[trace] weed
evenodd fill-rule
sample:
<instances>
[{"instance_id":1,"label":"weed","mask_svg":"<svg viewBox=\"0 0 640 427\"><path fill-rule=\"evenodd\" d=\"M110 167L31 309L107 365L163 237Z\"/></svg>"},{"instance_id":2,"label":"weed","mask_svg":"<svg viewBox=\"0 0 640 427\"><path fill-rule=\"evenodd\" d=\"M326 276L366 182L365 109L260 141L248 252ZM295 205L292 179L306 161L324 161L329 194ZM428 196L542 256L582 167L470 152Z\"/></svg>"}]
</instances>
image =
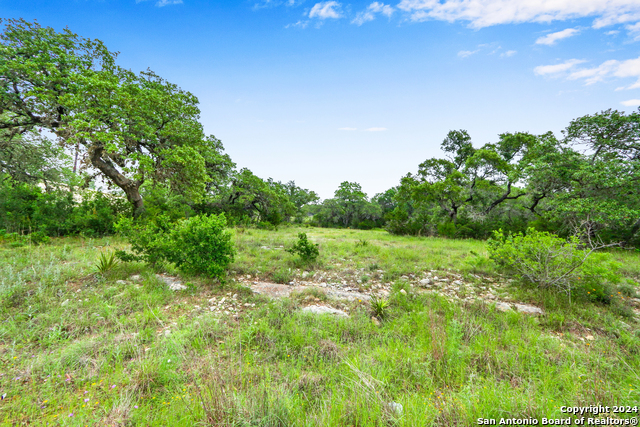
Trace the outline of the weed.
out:
<instances>
[{"instance_id":1,"label":"weed","mask_svg":"<svg viewBox=\"0 0 640 427\"><path fill-rule=\"evenodd\" d=\"M290 268L281 267L272 273L271 276L272 280L276 283L289 284L287 283L291 282L292 277L292 273Z\"/></svg>"},{"instance_id":2,"label":"weed","mask_svg":"<svg viewBox=\"0 0 640 427\"><path fill-rule=\"evenodd\" d=\"M367 240L363 239L359 239L359 240L355 242L355 246L356 248L365 247L369 245L369 243Z\"/></svg>"}]
</instances>

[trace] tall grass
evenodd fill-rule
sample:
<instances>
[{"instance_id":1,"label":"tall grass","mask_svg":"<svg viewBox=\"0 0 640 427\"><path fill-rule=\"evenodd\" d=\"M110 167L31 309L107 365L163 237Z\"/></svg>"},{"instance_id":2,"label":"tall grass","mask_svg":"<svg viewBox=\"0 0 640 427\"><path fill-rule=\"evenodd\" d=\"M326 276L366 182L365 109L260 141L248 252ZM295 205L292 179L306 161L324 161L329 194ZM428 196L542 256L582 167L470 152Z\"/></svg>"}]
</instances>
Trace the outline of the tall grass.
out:
<instances>
[{"instance_id":1,"label":"tall grass","mask_svg":"<svg viewBox=\"0 0 640 427\"><path fill-rule=\"evenodd\" d=\"M94 266L103 250L126 249L119 239L53 239L50 245L15 248L0 246L0 388L7 395L0 405L0 425L83 425L340 426L436 426L473 425L477 418L565 418L560 406L633 405L640 401L640 336L637 319L616 311L612 306L581 302L568 303L565 297L504 281L487 259L483 242L392 236L380 231L304 229L312 242L319 243L320 257L312 268L297 263L296 257L283 250L293 243L301 229L287 227L278 231L250 230L235 234L238 255L226 284L184 275L180 280L191 285L185 291L171 292L149 267L135 263L115 265L106 275L95 274ZM323 304L339 304L314 290L278 301L254 295L235 281L241 274L264 280L280 277L302 280L302 273L310 268L309 274L343 278L356 286L358 278L363 289L381 281L393 283L383 322L372 321L372 305L363 301L345 302L350 318L307 314L298 310L309 297ZM546 314L538 318L499 310L482 302L459 302L409 286L403 276L418 276L428 270L449 273L446 269L458 270L471 284L479 274L502 284L501 291L515 300L544 306ZM637 278L640 262L633 252L615 252L628 279ZM234 302L237 311L218 314L207 307L223 299Z\"/></svg>"}]
</instances>

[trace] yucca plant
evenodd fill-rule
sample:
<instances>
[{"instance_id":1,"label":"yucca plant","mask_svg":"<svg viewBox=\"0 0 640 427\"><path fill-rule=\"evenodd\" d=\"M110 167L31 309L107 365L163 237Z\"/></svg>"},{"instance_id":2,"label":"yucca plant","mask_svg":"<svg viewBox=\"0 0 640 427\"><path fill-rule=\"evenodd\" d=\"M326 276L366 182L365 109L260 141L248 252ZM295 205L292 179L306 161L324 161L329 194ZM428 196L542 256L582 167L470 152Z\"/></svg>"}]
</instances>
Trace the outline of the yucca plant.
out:
<instances>
[{"instance_id":1,"label":"yucca plant","mask_svg":"<svg viewBox=\"0 0 640 427\"><path fill-rule=\"evenodd\" d=\"M371 298L370 302L373 315L374 316L381 320L385 319L388 315L389 301L386 299L378 297L374 295Z\"/></svg>"},{"instance_id":2,"label":"yucca plant","mask_svg":"<svg viewBox=\"0 0 640 427\"><path fill-rule=\"evenodd\" d=\"M115 251L108 252L110 253L105 252L101 252L99 256L98 260L95 266L97 273L102 274L102 275L113 269L119 262Z\"/></svg>"}]
</instances>

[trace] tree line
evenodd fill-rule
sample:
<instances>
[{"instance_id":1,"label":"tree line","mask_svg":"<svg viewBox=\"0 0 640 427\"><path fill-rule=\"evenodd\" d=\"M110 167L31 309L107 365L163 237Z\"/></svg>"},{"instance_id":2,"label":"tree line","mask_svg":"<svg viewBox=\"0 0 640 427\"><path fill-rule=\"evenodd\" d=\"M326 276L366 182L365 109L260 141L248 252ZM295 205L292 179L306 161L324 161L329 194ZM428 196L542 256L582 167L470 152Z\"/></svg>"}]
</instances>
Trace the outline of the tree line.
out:
<instances>
[{"instance_id":1,"label":"tree line","mask_svg":"<svg viewBox=\"0 0 640 427\"><path fill-rule=\"evenodd\" d=\"M125 215L141 218L163 215L176 219L203 214L224 214L230 223L271 227L293 222L329 227L382 228L397 234L430 235L464 238L486 238L496 229L517 233L531 227L563 235L578 234L586 238L637 245L640 231L640 201L638 195L640 155L640 110L629 114L611 109L572 120L559 137L550 132L538 136L524 132L499 134L496 142L475 146L466 130L451 130L440 144L444 157L425 159L414 173L407 173L395 187L369 198L357 182L342 182L332 198L321 201L315 192L298 186L292 181L284 183L258 177L246 168L238 169L215 136L205 134L199 119L200 112L196 96L148 70L137 74L118 65L116 53L110 52L102 42L81 37L66 29L60 32L23 19L3 20L0 50L0 228L21 232L39 230L51 235L90 230L92 214L103 222L93 228L99 233L112 232L117 217ZM84 196L81 202L69 194L103 183L127 200L100 195Z\"/></svg>"}]
</instances>

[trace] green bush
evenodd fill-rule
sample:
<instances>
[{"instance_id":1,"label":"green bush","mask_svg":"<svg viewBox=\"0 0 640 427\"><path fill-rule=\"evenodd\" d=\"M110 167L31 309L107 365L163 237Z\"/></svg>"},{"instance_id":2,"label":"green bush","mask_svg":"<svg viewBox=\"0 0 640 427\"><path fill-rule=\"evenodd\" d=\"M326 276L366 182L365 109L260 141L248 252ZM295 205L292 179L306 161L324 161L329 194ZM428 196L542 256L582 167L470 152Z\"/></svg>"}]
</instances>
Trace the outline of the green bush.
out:
<instances>
[{"instance_id":1,"label":"green bush","mask_svg":"<svg viewBox=\"0 0 640 427\"><path fill-rule=\"evenodd\" d=\"M224 214L205 216L197 216L187 219L179 220L169 236L171 247L169 261L173 262L184 272L194 274L203 274L221 279L224 275L228 266L233 262L235 253L231 239L231 235L226 229L226 220Z\"/></svg>"},{"instance_id":2,"label":"green bush","mask_svg":"<svg viewBox=\"0 0 640 427\"><path fill-rule=\"evenodd\" d=\"M97 192L86 191L83 195L83 200L73 210L70 214L68 222L70 231L88 236L113 234L115 231L115 225L119 217L124 215L129 208L129 206L125 199L107 195Z\"/></svg>"},{"instance_id":3,"label":"green bush","mask_svg":"<svg viewBox=\"0 0 640 427\"><path fill-rule=\"evenodd\" d=\"M172 227L172 224L167 216L161 215L147 221L136 221L132 218L122 217L115 227L118 233L126 237L130 243L133 254L122 251L116 252L118 258L124 262L139 261L143 261L153 266L160 262L167 260L170 256L172 248L169 238L169 233Z\"/></svg>"},{"instance_id":4,"label":"green bush","mask_svg":"<svg viewBox=\"0 0 640 427\"><path fill-rule=\"evenodd\" d=\"M29 239L31 243L36 245L49 243L50 239L44 232L40 231L36 231L29 234Z\"/></svg>"},{"instance_id":5,"label":"green bush","mask_svg":"<svg viewBox=\"0 0 640 427\"><path fill-rule=\"evenodd\" d=\"M308 263L315 262L319 254L318 244L314 244L308 240L306 233L298 233L298 241L290 248L286 249L287 252L300 255L302 261Z\"/></svg>"},{"instance_id":6,"label":"green bush","mask_svg":"<svg viewBox=\"0 0 640 427\"><path fill-rule=\"evenodd\" d=\"M61 187L56 189L55 187L44 191L35 185L4 179L0 176L0 227L9 231L24 234L39 232L46 236L57 236L73 234L81 234L90 236L111 234L115 231L114 225L118 217L125 213L128 207L125 199L92 191L75 189L75 193ZM82 195L82 201L78 203L74 200L74 194ZM32 239L44 240L36 235Z\"/></svg>"},{"instance_id":7,"label":"green bush","mask_svg":"<svg viewBox=\"0 0 640 427\"><path fill-rule=\"evenodd\" d=\"M226 230L226 218L222 215L198 216L187 219L181 219L174 223L170 222L168 217L161 216L145 223L135 223L131 218L122 219L117 225L118 230L127 237L132 247L134 254L118 251L117 256L124 261L141 260L153 265L159 262L165 261L175 263L180 270L189 274L202 274L220 279L224 276L227 267L233 260L235 252L233 246L230 233Z\"/></svg>"},{"instance_id":8,"label":"green bush","mask_svg":"<svg viewBox=\"0 0 640 427\"><path fill-rule=\"evenodd\" d=\"M519 233L507 236L501 230L493 232L493 238L488 241L488 250L491 258L497 265L514 274L542 288L553 288L569 293L574 290L583 289L593 299L608 302L606 295L611 295L610 286L620 281L620 277L617 273L617 264L611 261L609 254L596 254L591 258L592 251L580 249L577 237L572 237L566 240L550 233L529 228L526 235Z\"/></svg>"}]
</instances>

